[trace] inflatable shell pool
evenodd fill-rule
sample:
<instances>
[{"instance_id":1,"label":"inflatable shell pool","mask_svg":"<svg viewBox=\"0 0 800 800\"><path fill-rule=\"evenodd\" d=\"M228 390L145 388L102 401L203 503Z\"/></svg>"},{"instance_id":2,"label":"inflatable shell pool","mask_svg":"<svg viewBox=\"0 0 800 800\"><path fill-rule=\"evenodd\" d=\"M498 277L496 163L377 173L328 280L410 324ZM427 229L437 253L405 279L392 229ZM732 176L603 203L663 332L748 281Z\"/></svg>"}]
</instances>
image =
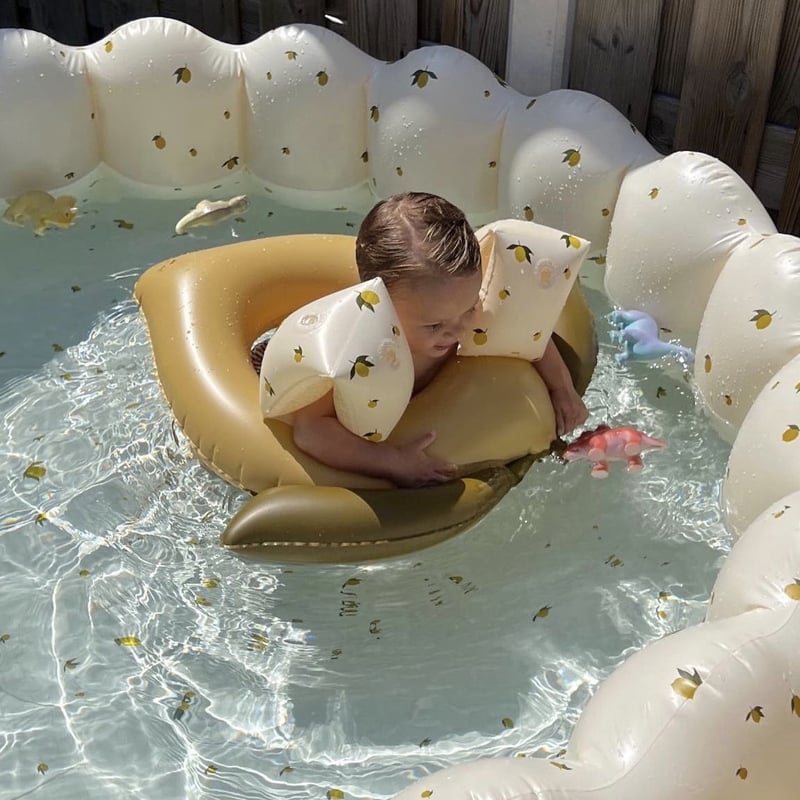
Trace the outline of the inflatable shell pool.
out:
<instances>
[{"instance_id":1,"label":"inflatable shell pool","mask_svg":"<svg viewBox=\"0 0 800 800\"><path fill-rule=\"evenodd\" d=\"M495 759L460 765L418 780L398 797L599 799L760 797L785 800L796 797L800 771L795 754L800 743L800 515L800 473L798 239L780 234L749 187L729 167L702 153L680 152L661 158L629 123L604 101L580 92L556 91L534 98L519 95L470 56L448 47L423 48L390 65L375 61L329 31L307 26L282 27L241 48L215 42L181 23L151 18L124 26L91 47L71 48L29 31L2 31L0 94L5 108L25 109L0 119L0 147L16 157L0 161L0 194L10 201L31 190L68 192L69 183L101 164L155 193L183 186L201 196L228 174L245 169L268 191L299 207L366 208L373 198L412 188L439 192L479 220L525 218L590 240L589 258L606 265L605 288L613 304L648 311L670 335L696 351L694 377L699 403L732 447L723 489L725 516L738 541L722 567L704 623L654 643L629 659L602 684L581 716L565 752L555 759Z\"/></svg>"}]
</instances>

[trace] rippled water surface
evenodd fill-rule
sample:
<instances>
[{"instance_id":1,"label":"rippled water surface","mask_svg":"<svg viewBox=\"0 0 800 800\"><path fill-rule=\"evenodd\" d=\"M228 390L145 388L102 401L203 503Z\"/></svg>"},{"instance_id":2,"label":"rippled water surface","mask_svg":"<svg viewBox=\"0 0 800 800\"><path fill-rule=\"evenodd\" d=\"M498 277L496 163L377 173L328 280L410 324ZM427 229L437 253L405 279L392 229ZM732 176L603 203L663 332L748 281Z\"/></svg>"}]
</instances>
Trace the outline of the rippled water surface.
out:
<instances>
[{"instance_id":1,"label":"rippled water surface","mask_svg":"<svg viewBox=\"0 0 800 800\"><path fill-rule=\"evenodd\" d=\"M553 457L538 463L489 516L467 533L410 557L360 566L280 566L245 560L220 548L217 536L246 497L199 466L160 396L143 321L130 297L134 280L148 265L178 253L260 235L305 231L354 233L361 216L354 212L311 213L288 210L256 197L245 219L177 238L171 229L196 200L115 199L107 183L81 197L82 216L73 228L35 239L29 230L0 225L4 286L0 324L0 413L3 429L0 489L0 569L4 613L0 622L0 771L3 797L116 800L123 798L257 798L311 800L338 788L346 798L388 798L428 770L487 755L550 755L563 746L596 685L630 653L663 634L699 621L729 539L720 520L717 495L728 452L695 408L691 388L675 364L616 366L602 316L608 309L595 273L583 276L598 323L601 361L587 397L592 423L633 424L668 441L668 450L646 454L644 472L629 476L619 463L606 481L591 480L586 462L567 465ZM233 184L214 198L241 193Z\"/></svg>"}]
</instances>

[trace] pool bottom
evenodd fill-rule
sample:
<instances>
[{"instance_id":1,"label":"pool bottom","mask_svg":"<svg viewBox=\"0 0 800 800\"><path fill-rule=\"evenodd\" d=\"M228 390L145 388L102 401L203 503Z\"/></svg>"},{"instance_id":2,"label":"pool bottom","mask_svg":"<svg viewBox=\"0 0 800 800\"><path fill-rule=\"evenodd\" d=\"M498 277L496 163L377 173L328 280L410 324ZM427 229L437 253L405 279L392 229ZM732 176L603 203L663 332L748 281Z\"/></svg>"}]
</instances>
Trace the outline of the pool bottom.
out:
<instances>
[{"instance_id":1,"label":"pool bottom","mask_svg":"<svg viewBox=\"0 0 800 800\"><path fill-rule=\"evenodd\" d=\"M121 241L114 225L82 247L93 263L52 267L67 284L73 268L89 270L78 292L47 293L37 317L48 331L65 298L95 296L100 314L74 345L64 337L42 367L39 345L28 339L0 399L7 444L0 523L0 561L8 600L17 611L2 631L3 675L5 746L0 761L10 797L38 788L39 797L318 797L335 787L354 798L389 797L426 771L483 756L552 755L564 745L594 686L630 653L669 631L699 621L728 540L720 520L716 495L728 453L695 410L690 388L676 371L639 364L623 369L615 364L611 345L602 344L597 374L586 396L593 423L633 424L668 440L668 450L645 455L645 472L631 476L617 463L607 481L591 480L587 464L546 459L478 526L451 541L403 559L363 565L285 567L247 561L220 548L217 535L246 497L199 466L160 396L143 323L130 299L111 305L109 294L126 296L135 277L165 243L182 249L160 228L176 204L135 204L97 211L98 219L127 219L140 234L109 271ZM21 243L18 230L0 229L29 260L43 246L72 257L71 231ZM204 245L243 230L239 223L190 243ZM590 291L603 343L605 298ZM18 331L31 328L21 297L13 319ZM43 267L30 262L14 265L19 275ZM326 230L349 220L331 213Z\"/></svg>"}]
</instances>

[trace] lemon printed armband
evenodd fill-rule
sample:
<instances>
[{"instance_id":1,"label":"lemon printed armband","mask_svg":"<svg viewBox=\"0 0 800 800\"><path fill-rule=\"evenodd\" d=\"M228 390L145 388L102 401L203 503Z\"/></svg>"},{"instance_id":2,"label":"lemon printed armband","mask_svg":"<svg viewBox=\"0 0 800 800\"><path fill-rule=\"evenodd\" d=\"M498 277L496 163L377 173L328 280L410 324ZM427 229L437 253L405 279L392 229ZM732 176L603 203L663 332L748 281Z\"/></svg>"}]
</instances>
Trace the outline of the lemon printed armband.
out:
<instances>
[{"instance_id":1,"label":"lemon printed armband","mask_svg":"<svg viewBox=\"0 0 800 800\"><path fill-rule=\"evenodd\" d=\"M589 242L574 235L524 220L508 219L489 224L476 231L481 247L483 270L481 293L481 307L472 328L462 339L459 351L461 355L474 356L483 355L510 356L533 360L541 358L590 246Z\"/></svg>"},{"instance_id":2,"label":"lemon printed armband","mask_svg":"<svg viewBox=\"0 0 800 800\"><path fill-rule=\"evenodd\" d=\"M265 418L286 417L317 400L332 390L336 415L341 424L353 433L373 441L380 441L388 436L407 407L413 387L413 362L395 310L382 279L376 278L316 300L291 314L283 321L269 342L262 364L260 380L260 405Z\"/></svg>"}]
</instances>

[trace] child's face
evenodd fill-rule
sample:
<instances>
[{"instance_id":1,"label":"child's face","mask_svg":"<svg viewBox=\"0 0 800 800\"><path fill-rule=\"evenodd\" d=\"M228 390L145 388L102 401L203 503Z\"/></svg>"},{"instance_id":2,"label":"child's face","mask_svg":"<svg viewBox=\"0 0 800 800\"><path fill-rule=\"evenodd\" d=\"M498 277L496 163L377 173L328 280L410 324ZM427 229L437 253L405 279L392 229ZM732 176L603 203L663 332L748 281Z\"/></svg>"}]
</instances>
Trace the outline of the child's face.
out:
<instances>
[{"instance_id":1,"label":"child's face","mask_svg":"<svg viewBox=\"0 0 800 800\"><path fill-rule=\"evenodd\" d=\"M469 330L478 307L481 282L481 273L477 270L474 274L464 277L420 278L401 282L392 288L391 295L412 354L435 359L446 357L465 332Z\"/></svg>"}]
</instances>

